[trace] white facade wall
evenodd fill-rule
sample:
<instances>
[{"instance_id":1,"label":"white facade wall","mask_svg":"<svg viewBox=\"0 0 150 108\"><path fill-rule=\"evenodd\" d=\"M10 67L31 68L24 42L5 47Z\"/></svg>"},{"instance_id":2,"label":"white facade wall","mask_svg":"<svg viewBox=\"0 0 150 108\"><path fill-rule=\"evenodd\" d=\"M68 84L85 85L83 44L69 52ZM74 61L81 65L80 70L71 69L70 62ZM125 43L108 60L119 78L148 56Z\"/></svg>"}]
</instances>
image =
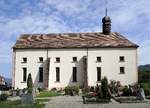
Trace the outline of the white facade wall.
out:
<instances>
[{"instance_id":1,"label":"white facade wall","mask_svg":"<svg viewBox=\"0 0 150 108\"><path fill-rule=\"evenodd\" d=\"M22 69L23 67L27 67L27 74L30 73L32 74L33 81L36 87L37 86L43 87L42 83L38 83L38 74L40 65L42 68L42 63L38 63L39 57L43 57L45 61L48 55L49 58L50 56L49 75L49 89L54 87L58 87L58 88L67 86L68 85L78 85L82 86L83 84L83 80L84 76L83 71L83 57L87 55L87 60L88 64L87 68L88 74L88 82L89 86L93 86L96 85L97 81L97 67L101 67L101 71L102 77L107 75L108 80L116 80L121 82L121 84L125 85L137 82L137 73L137 52L136 48L84 48L76 49L48 49L48 53L47 54L47 49L16 49L15 70L15 88L21 88L21 89L26 87L26 83L21 81L23 81L23 73ZM72 82L72 67L73 67L76 66L77 68L77 82ZM56 82L56 67L60 67L60 82ZM125 67L125 74L120 74L120 67L123 67L121 66ZM119 56L124 56L125 58L125 62L119 62ZM97 56L101 56L102 62L96 62L96 58ZM77 57L78 62L77 63L73 63L72 61L72 57ZM23 57L27 57L27 63L21 63ZM56 57L60 57L60 63L56 63Z\"/></svg>"},{"instance_id":2,"label":"white facade wall","mask_svg":"<svg viewBox=\"0 0 150 108\"><path fill-rule=\"evenodd\" d=\"M27 69L27 77L29 73L31 73L33 82L36 86L39 85L37 86L42 86L42 83L38 83L38 77L39 67L42 67L42 63L39 63L39 57L43 57L45 61L46 57L46 52L48 51L44 50L16 50L16 56L15 71L15 88L21 88L21 89L26 87L27 83L26 85L26 82L23 82L23 67L26 67ZM22 59L23 57L27 57L27 63L22 63Z\"/></svg>"},{"instance_id":3,"label":"white facade wall","mask_svg":"<svg viewBox=\"0 0 150 108\"><path fill-rule=\"evenodd\" d=\"M118 48L114 49L110 48L105 48L107 49L89 49L88 58L88 83L90 86L94 86L97 82L97 68L95 67L101 67L101 71L102 77L107 76L107 77L109 81L112 80L120 81L122 85L126 85L134 83L138 81L137 63L137 53L136 49L130 48ZM125 67L125 74L120 74L120 67ZM124 62L120 62L119 59L120 56L124 56L125 57L125 61ZM96 62L96 58L97 56L101 56L101 58L102 62Z\"/></svg>"},{"instance_id":4,"label":"white facade wall","mask_svg":"<svg viewBox=\"0 0 150 108\"><path fill-rule=\"evenodd\" d=\"M50 63L49 80L49 88L58 87L64 87L68 85L83 85L83 56L86 56L86 49L58 49L60 50L56 49L49 49L48 57L50 57ZM72 82L72 69L73 67L77 67L77 82ZM56 67L60 67L60 82L56 82L56 73L55 69ZM77 63L73 63L72 57L77 57L77 61L78 61ZM55 60L56 57L60 57L60 63L56 63Z\"/></svg>"}]
</instances>

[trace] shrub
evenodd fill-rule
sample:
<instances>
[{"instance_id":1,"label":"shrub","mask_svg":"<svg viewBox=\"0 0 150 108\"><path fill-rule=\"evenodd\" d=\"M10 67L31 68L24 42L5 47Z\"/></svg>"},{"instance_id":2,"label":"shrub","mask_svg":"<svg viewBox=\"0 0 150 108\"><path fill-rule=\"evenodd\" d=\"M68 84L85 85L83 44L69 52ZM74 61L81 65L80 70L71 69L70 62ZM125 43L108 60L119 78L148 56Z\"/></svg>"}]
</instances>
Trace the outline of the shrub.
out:
<instances>
[{"instance_id":1,"label":"shrub","mask_svg":"<svg viewBox=\"0 0 150 108\"><path fill-rule=\"evenodd\" d=\"M65 87L64 91L65 89L65 94L68 95L74 95L74 94L78 95L79 93L79 86L69 86Z\"/></svg>"},{"instance_id":2,"label":"shrub","mask_svg":"<svg viewBox=\"0 0 150 108\"><path fill-rule=\"evenodd\" d=\"M90 87L86 87L88 88L82 88L82 94L86 94L86 93L90 92Z\"/></svg>"},{"instance_id":3,"label":"shrub","mask_svg":"<svg viewBox=\"0 0 150 108\"><path fill-rule=\"evenodd\" d=\"M114 80L111 80L109 85L110 91L111 89L111 93L115 94L116 92L116 83L118 83Z\"/></svg>"},{"instance_id":4,"label":"shrub","mask_svg":"<svg viewBox=\"0 0 150 108\"><path fill-rule=\"evenodd\" d=\"M131 94L129 89L128 86L124 86L123 91L123 95L126 96L130 96L130 94Z\"/></svg>"},{"instance_id":5,"label":"shrub","mask_svg":"<svg viewBox=\"0 0 150 108\"><path fill-rule=\"evenodd\" d=\"M61 88L57 90L57 92L62 93L64 92L62 88Z\"/></svg>"},{"instance_id":6,"label":"shrub","mask_svg":"<svg viewBox=\"0 0 150 108\"><path fill-rule=\"evenodd\" d=\"M73 86L72 88L73 92L76 92L74 93L78 95L79 93L79 86Z\"/></svg>"},{"instance_id":7,"label":"shrub","mask_svg":"<svg viewBox=\"0 0 150 108\"><path fill-rule=\"evenodd\" d=\"M98 93L100 89L100 86L97 84L95 88L95 92L97 92Z\"/></svg>"},{"instance_id":8,"label":"shrub","mask_svg":"<svg viewBox=\"0 0 150 108\"><path fill-rule=\"evenodd\" d=\"M4 101L7 100L7 96L8 98L7 94L1 94L0 97L0 101Z\"/></svg>"},{"instance_id":9,"label":"shrub","mask_svg":"<svg viewBox=\"0 0 150 108\"><path fill-rule=\"evenodd\" d=\"M140 84L136 83L133 83L133 84L129 86L130 91L132 92L132 96L137 96L138 94L139 89L138 85Z\"/></svg>"},{"instance_id":10,"label":"shrub","mask_svg":"<svg viewBox=\"0 0 150 108\"><path fill-rule=\"evenodd\" d=\"M111 80L109 86L110 92L113 94L118 94L120 90L119 90L121 86L120 81Z\"/></svg>"},{"instance_id":11,"label":"shrub","mask_svg":"<svg viewBox=\"0 0 150 108\"><path fill-rule=\"evenodd\" d=\"M90 92L94 92L94 86L91 86L90 88Z\"/></svg>"},{"instance_id":12,"label":"shrub","mask_svg":"<svg viewBox=\"0 0 150 108\"><path fill-rule=\"evenodd\" d=\"M37 88L39 92L41 92L45 89L43 88L39 87Z\"/></svg>"},{"instance_id":13,"label":"shrub","mask_svg":"<svg viewBox=\"0 0 150 108\"><path fill-rule=\"evenodd\" d=\"M70 86L67 86L67 88L66 86L64 90L66 95L70 95L70 89L71 91Z\"/></svg>"},{"instance_id":14,"label":"shrub","mask_svg":"<svg viewBox=\"0 0 150 108\"><path fill-rule=\"evenodd\" d=\"M52 88L51 91L56 91L57 89L56 88Z\"/></svg>"},{"instance_id":15,"label":"shrub","mask_svg":"<svg viewBox=\"0 0 150 108\"><path fill-rule=\"evenodd\" d=\"M29 73L27 80L27 87L28 93L32 93L33 85L31 73Z\"/></svg>"},{"instance_id":16,"label":"shrub","mask_svg":"<svg viewBox=\"0 0 150 108\"><path fill-rule=\"evenodd\" d=\"M140 86L144 89L145 95L150 95L150 84L146 83L140 83Z\"/></svg>"}]
</instances>

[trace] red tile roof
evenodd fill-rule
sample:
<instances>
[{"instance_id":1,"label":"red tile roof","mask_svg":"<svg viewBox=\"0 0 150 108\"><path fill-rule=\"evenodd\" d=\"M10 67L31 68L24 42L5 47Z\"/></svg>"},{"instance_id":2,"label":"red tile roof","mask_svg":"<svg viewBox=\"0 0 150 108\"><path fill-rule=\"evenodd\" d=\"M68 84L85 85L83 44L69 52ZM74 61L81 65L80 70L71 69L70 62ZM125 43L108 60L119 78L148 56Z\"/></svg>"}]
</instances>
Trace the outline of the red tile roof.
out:
<instances>
[{"instance_id":1,"label":"red tile roof","mask_svg":"<svg viewBox=\"0 0 150 108\"><path fill-rule=\"evenodd\" d=\"M137 48L138 46L127 39L123 36L116 32L113 32L109 35L105 35L99 32L94 32L96 33L67 33L49 34L25 34L21 35L21 36L17 41L13 48L21 49L26 48L106 48L108 47L113 48L126 48L130 47Z\"/></svg>"}]
</instances>

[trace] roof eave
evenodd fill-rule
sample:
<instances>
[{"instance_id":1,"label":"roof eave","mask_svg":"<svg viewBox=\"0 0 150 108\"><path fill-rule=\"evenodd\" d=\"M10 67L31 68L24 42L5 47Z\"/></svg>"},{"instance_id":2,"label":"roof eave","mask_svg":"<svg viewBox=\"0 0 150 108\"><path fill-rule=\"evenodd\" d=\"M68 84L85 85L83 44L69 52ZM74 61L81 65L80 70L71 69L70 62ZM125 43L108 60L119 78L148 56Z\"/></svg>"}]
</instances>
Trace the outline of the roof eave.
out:
<instances>
[{"instance_id":1,"label":"roof eave","mask_svg":"<svg viewBox=\"0 0 150 108\"><path fill-rule=\"evenodd\" d=\"M112 47L112 46L98 47L44 47L46 48L40 47L21 47L23 48L19 47L21 48L17 47L13 47L13 49L69 49L74 48L72 49L84 48L136 48L140 47L137 45L135 46L114 46Z\"/></svg>"}]
</instances>

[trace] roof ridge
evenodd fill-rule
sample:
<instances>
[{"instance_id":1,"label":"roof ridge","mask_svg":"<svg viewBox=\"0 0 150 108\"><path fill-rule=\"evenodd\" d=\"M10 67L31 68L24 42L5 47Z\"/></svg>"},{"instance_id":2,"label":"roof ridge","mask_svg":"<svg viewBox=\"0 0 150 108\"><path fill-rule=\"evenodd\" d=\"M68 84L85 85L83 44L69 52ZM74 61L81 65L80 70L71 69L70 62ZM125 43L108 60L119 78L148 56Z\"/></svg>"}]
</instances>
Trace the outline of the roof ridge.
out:
<instances>
[{"instance_id":1,"label":"roof ridge","mask_svg":"<svg viewBox=\"0 0 150 108\"><path fill-rule=\"evenodd\" d=\"M55 34L59 35L60 34L88 34L99 33L105 35L101 32L64 32L60 33L25 33L21 34L21 36L28 35L33 35L31 36L38 35L44 35ZM113 33L117 33L115 32L110 32Z\"/></svg>"}]
</instances>

